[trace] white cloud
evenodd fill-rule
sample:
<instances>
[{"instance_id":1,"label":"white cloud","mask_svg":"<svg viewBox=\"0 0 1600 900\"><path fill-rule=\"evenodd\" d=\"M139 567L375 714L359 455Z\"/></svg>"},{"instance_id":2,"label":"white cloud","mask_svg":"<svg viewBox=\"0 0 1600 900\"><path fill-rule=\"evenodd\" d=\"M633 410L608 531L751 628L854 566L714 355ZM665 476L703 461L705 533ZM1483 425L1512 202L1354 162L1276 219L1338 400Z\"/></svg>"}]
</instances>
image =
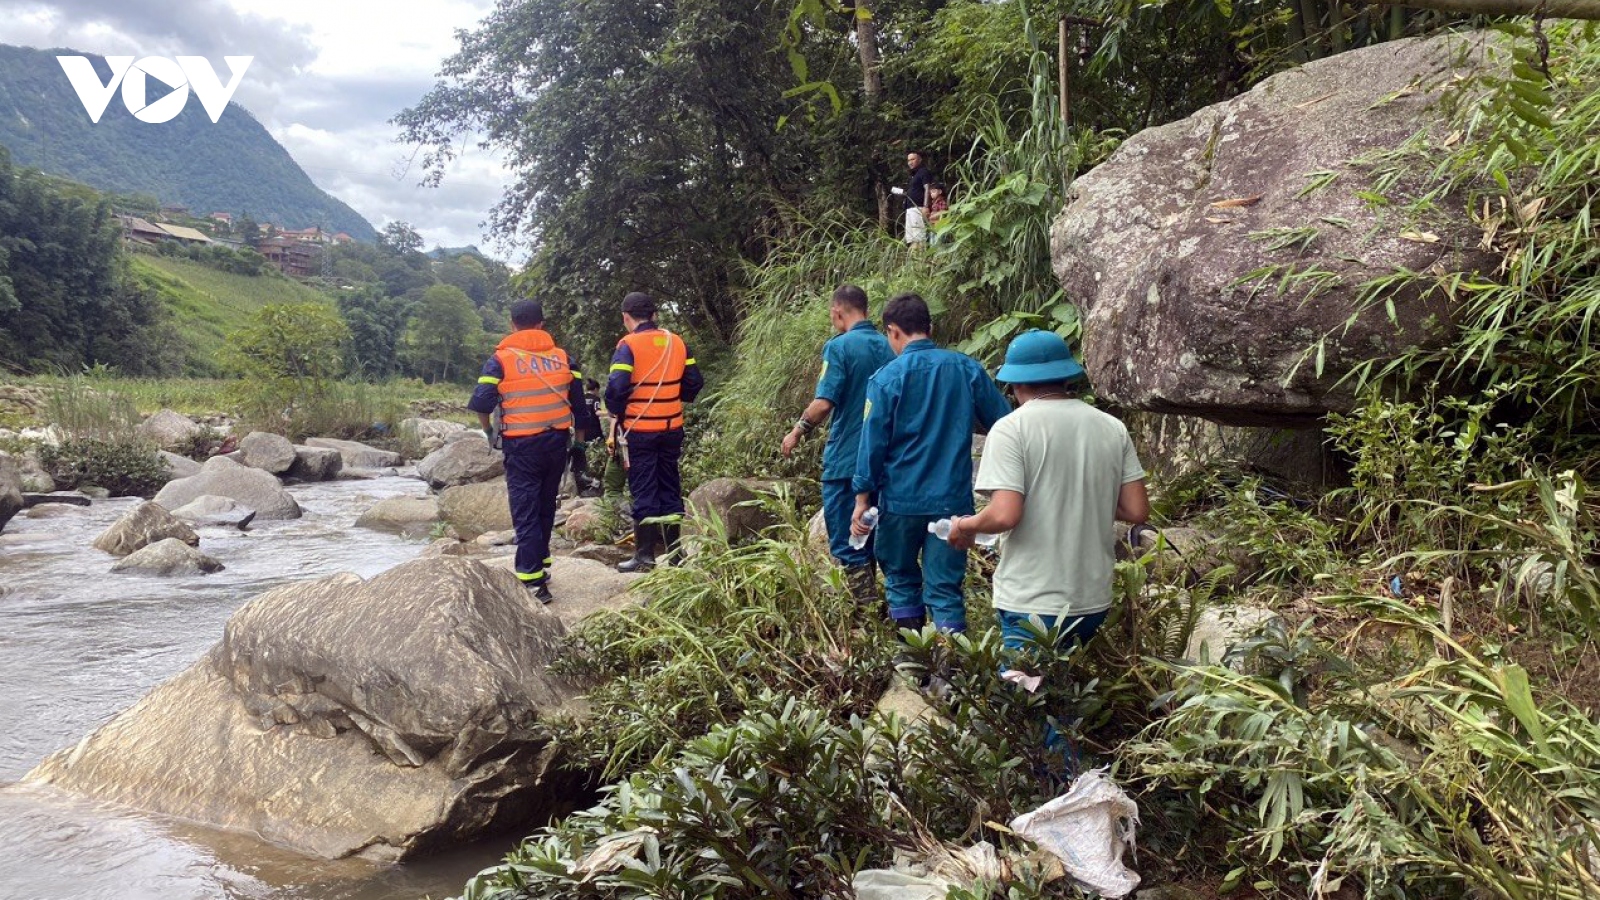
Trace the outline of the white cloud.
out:
<instances>
[{"instance_id":1,"label":"white cloud","mask_svg":"<svg viewBox=\"0 0 1600 900\"><path fill-rule=\"evenodd\" d=\"M68 47L98 54L205 55L220 67L222 55L251 55L256 58L235 96L289 152L319 186L355 208L378 227L395 220L409 221L431 245L476 245L503 258L524 256L489 247L480 227L512 178L495 157L475 148L453 166L439 189L418 187L422 172L408 164L412 150L395 143L396 130L387 120L424 96L445 58L456 51L455 30L474 27L492 8L492 0L385 1L373 0L276 0L271 4L233 0L0 0L0 42L40 47Z\"/></svg>"}]
</instances>

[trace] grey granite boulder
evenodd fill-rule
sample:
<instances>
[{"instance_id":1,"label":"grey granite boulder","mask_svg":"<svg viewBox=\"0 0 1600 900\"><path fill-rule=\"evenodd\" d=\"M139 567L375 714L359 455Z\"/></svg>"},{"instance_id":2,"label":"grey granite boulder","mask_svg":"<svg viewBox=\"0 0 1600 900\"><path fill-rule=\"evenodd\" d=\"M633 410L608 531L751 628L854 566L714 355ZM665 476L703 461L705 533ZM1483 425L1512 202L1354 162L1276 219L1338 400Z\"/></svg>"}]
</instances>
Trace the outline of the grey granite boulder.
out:
<instances>
[{"instance_id":1,"label":"grey granite boulder","mask_svg":"<svg viewBox=\"0 0 1600 900\"><path fill-rule=\"evenodd\" d=\"M157 575L163 576L207 574L222 570L223 564L177 538L167 538L148 545L119 560L111 569L112 573Z\"/></svg>"},{"instance_id":2,"label":"grey granite boulder","mask_svg":"<svg viewBox=\"0 0 1600 900\"><path fill-rule=\"evenodd\" d=\"M360 516L355 523L356 527L399 534L411 537L426 536L441 519L438 498L430 497L391 497L380 501Z\"/></svg>"},{"instance_id":3,"label":"grey granite boulder","mask_svg":"<svg viewBox=\"0 0 1600 900\"><path fill-rule=\"evenodd\" d=\"M424 456L433 453L454 437L470 433L467 426L452 421L412 417L404 420L398 425L403 445L413 448Z\"/></svg>"},{"instance_id":4,"label":"grey granite boulder","mask_svg":"<svg viewBox=\"0 0 1600 900\"><path fill-rule=\"evenodd\" d=\"M188 524L175 517L159 502L147 501L125 515L99 536L93 544L96 548L116 556L123 557L156 542L172 538L190 546L198 546L199 537Z\"/></svg>"},{"instance_id":5,"label":"grey granite boulder","mask_svg":"<svg viewBox=\"0 0 1600 900\"><path fill-rule=\"evenodd\" d=\"M513 525L510 513L508 493L505 478L493 481L452 487L443 491L438 498L441 518L452 526L462 540L471 540L484 533L511 529Z\"/></svg>"},{"instance_id":6,"label":"grey granite boulder","mask_svg":"<svg viewBox=\"0 0 1600 900\"><path fill-rule=\"evenodd\" d=\"M24 508L21 474L15 460L7 454L0 453L0 530L4 529L6 523Z\"/></svg>"},{"instance_id":7,"label":"grey granite boulder","mask_svg":"<svg viewBox=\"0 0 1600 900\"><path fill-rule=\"evenodd\" d=\"M384 469L400 465L401 459L398 453L378 449L359 442L322 438L312 438L306 441L307 446L336 450L342 455L344 467L358 469Z\"/></svg>"},{"instance_id":8,"label":"grey granite boulder","mask_svg":"<svg viewBox=\"0 0 1600 900\"><path fill-rule=\"evenodd\" d=\"M138 426L137 430L139 434L160 448L171 450L186 448L204 431L204 427L188 417L169 409L163 409L151 416Z\"/></svg>"},{"instance_id":9,"label":"grey granite boulder","mask_svg":"<svg viewBox=\"0 0 1600 900\"><path fill-rule=\"evenodd\" d=\"M287 473L287 477L309 482L332 480L340 474L344 466L343 456L338 450L300 445L295 445L295 460Z\"/></svg>"},{"instance_id":10,"label":"grey granite boulder","mask_svg":"<svg viewBox=\"0 0 1600 900\"><path fill-rule=\"evenodd\" d=\"M576 693L549 673L566 631L561 619L533 601L511 572L462 559L439 557L409 562L368 580L342 574L276 588L251 600L229 619L222 640L208 654L79 742L48 758L24 778L137 809L252 834L310 855L332 858L356 855L392 862L464 844L489 834L539 823L589 802L582 776L561 767L542 719Z\"/></svg>"},{"instance_id":11,"label":"grey granite boulder","mask_svg":"<svg viewBox=\"0 0 1600 900\"><path fill-rule=\"evenodd\" d=\"M505 475L504 459L501 453L490 448L486 440L479 436L475 439L464 439L446 443L417 463L417 474L436 490L459 485L489 481Z\"/></svg>"},{"instance_id":12,"label":"grey granite boulder","mask_svg":"<svg viewBox=\"0 0 1600 900\"><path fill-rule=\"evenodd\" d=\"M216 526L233 527L244 531L256 515L256 511L232 498L209 495L203 495L172 511L173 517L202 526Z\"/></svg>"},{"instance_id":13,"label":"grey granite boulder","mask_svg":"<svg viewBox=\"0 0 1600 900\"><path fill-rule=\"evenodd\" d=\"M169 475L169 480L191 477L198 474L202 468L202 464L187 457L165 450L161 450L158 455L166 465Z\"/></svg>"},{"instance_id":14,"label":"grey granite boulder","mask_svg":"<svg viewBox=\"0 0 1600 900\"><path fill-rule=\"evenodd\" d=\"M1400 270L1448 272L1493 269L1497 262L1478 248L1482 232L1464 212L1462 196L1439 196L1434 213L1415 220L1404 207L1423 192L1431 161L1402 168L1384 203L1367 202L1375 174L1357 158L1393 150L1428 128L1435 147L1447 137L1440 90L1479 66L1481 36L1446 35L1389 42L1321 59L1268 78L1243 95L1131 137L1105 162L1078 178L1052 232L1053 266L1067 296L1084 309L1084 362L1098 397L1129 409L1202 416L1230 425L1304 426L1351 405L1350 385L1340 381L1358 363L1412 346L1436 348L1453 337L1452 309L1443 291L1393 293L1393 324L1382 302L1364 309L1357 298L1365 281Z\"/></svg>"},{"instance_id":15,"label":"grey granite boulder","mask_svg":"<svg viewBox=\"0 0 1600 900\"><path fill-rule=\"evenodd\" d=\"M167 483L156 496L155 501L170 508L181 507L206 494L231 498L255 510L259 520L300 518L301 508L275 476L263 471L247 467L220 455L208 460L197 475Z\"/></svg>"},{"instance_id":16,"label":"grey granite boulder","mask_svg":"<svg viewBox=\"0 0 1600 900\"><path fill-rule=\"evenodd\" d=\"M267 432L250 432L239 442L238 461L244 465L276 475L287 473L296 460L296 451L294 445L285 437Z\"/></svg>"}]
</instances>

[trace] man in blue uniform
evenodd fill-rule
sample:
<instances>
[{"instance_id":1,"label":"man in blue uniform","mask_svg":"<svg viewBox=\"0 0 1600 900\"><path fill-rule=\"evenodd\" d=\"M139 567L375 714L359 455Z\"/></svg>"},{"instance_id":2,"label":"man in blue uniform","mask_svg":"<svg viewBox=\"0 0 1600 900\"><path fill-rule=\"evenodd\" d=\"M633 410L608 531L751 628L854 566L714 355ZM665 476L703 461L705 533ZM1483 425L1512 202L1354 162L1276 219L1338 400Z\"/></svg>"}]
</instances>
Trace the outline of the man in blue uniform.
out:
<instances>
[{"instance_id":1,"label":"man in blue uniform","mask_svg":"<svg viewBox=\"0 0 1600 900\"><path fill-rule=\"evenodd\" d=\"M684 440L684 405L694 400L703 386L703 377L681 337L655 325L656 304L649 294L634 292L624 298L621 317L628 332L619 342L613 357L605 397L606 408L616 417L617 439L627 467L628 486L633 498L635 557L617 566L623 572L643 571L654 567L658 545L672 552L678 544L679 525L645 524L645 520L684 513L679 464Z\"/></svg>"},{"instance_id":2,"label":"man in blue uniform","mask_svg":"<svg viewBox=\"0 0 1600 900\"><path fill-rule=\"evenodd\" d=\"M869 377L895 358L894 351L868 320L868 297L860 287L846 284L834 291L830 305L830 322L838 334L825 343L822 354L823 362L814 398L780 446L784 457L790 456L800 441L827 418L830 434L823 450L822 471L823 516L829 538L830 553L846 571L851 593L858 603L869 607L876 599L876 580L871 539L861 548L850 547L849 538L855 491L852 485Z\"/></svg>"},{"instance_id":3,"label":"man in blue uniform","mask_svg":"<svg viewBox=\"0 0 1600 900\"><path fill-rule=\"evenodd\" d=\"M560 484L567 461L575 410L582 402L581 386L573 359L545 332L542 305L525 299L513 304L510 311L514 330L487 361L467 407L476 413L491 444L500 437L517 548L515 573L542 603L550 603L550 540ZM499 408L501 415L497 435L490 416Z\"/></svg>"},{"instance_id":4,"label":"man in blue uniform","mask_svg":"<svg viewBox=\"0 0 1600 900\"><path fill-rule=\"evenodd\" d=\"M941 518L973 514L971 435L980 427L987 430L1012 409L983 367L965 355L937 347L930 338L931 316L924 300L915 294L901 294L890 301L882 315L888 341L899 356L870 378L853 484L856 494L852 533L869 533L863 517L875 497L880 512L874 555L885 575L890 615L898 628L921 629L929 612L940 630L965 631L967 621L962 590L967 554L928 532L927 525Z\"/></svg>"}]
</instances>

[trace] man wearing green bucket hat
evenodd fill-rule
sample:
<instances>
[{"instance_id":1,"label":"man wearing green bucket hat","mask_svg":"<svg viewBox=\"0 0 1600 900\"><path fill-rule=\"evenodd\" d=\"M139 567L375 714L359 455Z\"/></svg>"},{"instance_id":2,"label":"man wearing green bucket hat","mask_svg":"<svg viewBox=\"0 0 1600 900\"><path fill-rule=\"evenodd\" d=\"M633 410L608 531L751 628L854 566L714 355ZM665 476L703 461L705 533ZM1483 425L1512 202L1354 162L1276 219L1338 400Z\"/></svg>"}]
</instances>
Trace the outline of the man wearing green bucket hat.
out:
<instances>
[{"instance_id":1,"label":"man wearing green bucket hat","mask_svg":"<svg viewBox=\"0 0 1600 900\"><path fill-rule=\"evenodd\" d=\"M1145 522L1149 509L1143 470L1123 423L1073 396L1085 373L1064 340L1053 332L1031 330L1012 340L996 379L1012 385L1020 408L996 423L987 440L974 487L992 499L982 513L953 519L949 540L956 548L969 547L976 535L1006 533L994 579L993 599L1007 646L1018 649L1029 635L1024 623L1035 615L1046 628L1061 627L1062 640L1088 641L1103 621L1112 603L1114 552L1113 518L1133 523Z\"/></svg>"}]
</instances>

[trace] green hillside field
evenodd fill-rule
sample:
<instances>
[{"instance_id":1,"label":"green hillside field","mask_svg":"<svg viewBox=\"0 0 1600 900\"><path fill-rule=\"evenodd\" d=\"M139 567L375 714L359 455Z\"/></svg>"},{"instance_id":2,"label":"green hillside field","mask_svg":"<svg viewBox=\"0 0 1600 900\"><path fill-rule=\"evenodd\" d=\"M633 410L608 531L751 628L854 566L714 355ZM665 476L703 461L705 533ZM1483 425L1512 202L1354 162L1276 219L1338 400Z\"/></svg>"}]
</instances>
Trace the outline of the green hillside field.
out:
<instances>
[{"instance_id":1,"label":"green hillside field","mask_svg":"<svg viewBox=\"0 0 1600 900\"><path fill-rule=\"evenodd\" d=\"M276 273L253 277L224 272L189 260L142 253L129 253L133 273L140 284L158 292L171 312L189 355L188 370L195 375L220 375L218 356L229 333L244 326L255 311L266 305L276 303L321 303L332 307L333 302L325 293Z\"/></svg>"}]
</instances>

